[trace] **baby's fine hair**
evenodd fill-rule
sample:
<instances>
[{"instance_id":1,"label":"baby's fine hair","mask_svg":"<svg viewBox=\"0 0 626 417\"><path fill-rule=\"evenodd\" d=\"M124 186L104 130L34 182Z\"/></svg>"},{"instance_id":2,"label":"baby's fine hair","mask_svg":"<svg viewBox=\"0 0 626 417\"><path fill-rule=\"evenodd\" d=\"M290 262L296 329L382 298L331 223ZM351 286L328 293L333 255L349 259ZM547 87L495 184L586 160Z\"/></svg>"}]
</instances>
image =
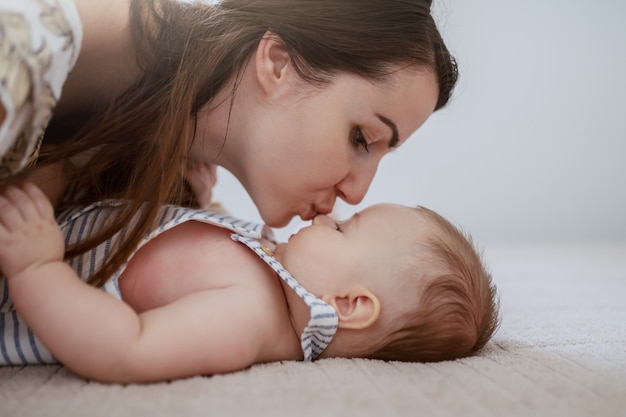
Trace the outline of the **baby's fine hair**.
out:
<instances>
[{"instance_id":1,"label":"baby's fine hair","mask_svg":"<svg viewBox=\"0 0 626 417\"><path fill-rule=\"evenodd\" d=\"M439 230L424 241L416 242L416 252L417 260L409 274L415 274L426 281L424 285L416 286L416 309L400 318L401 327L391 333L375 352L366 354L369 358L417 362L430 362L456 359L472 355L483 347L493 335L499 326L499 304L496 288L471 238L440 215L426 208L417 206L417 210Z\"/></svg>"}]
</instances>

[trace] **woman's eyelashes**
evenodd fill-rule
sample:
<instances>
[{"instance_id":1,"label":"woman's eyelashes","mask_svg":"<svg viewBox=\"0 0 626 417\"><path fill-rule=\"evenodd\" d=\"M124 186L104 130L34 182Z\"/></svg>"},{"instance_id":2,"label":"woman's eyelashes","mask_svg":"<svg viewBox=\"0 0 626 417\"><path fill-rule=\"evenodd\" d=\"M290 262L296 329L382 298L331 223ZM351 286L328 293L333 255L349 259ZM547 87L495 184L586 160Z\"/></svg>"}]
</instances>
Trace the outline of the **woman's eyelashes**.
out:
<instances>
[{"instance_id":1,"label":"woman's eyelashes","mask_svg":"<svg viewBox=\"0 0 626 417\"><path fill-rule=\"evenodd\" d=\"M369 153L368 143L365 137L361 128L360 127L356 127L353 131L351 140L353 145L358 147L362 147L365 151Z\"/></svg>"},{"instance_id":2,"label":"woman's eyelashes","mask_svg":"<svg viewBox=\"0 0 626 417\"><path fill-rule=\"evenodd\" d=\"M336 230L342 233L343 233L343 231L340 226L339 223L335 223L335 226Z\"/></svg>"}]
</instances>

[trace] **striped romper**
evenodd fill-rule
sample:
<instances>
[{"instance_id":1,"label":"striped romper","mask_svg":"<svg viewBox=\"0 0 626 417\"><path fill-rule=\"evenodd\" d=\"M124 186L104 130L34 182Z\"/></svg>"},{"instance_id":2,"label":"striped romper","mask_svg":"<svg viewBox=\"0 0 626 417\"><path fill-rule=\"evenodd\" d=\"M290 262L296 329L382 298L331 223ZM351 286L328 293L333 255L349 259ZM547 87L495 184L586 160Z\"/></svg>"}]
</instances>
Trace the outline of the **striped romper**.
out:
<instances>
[{"instance_id":1,"label":"striped romper","mask_svg":"<svg viewBox=\"0 0 626 417\"><path fill-rule=\"evenodd\" d=\"M171 206L164 206L161 211L158 224L140 243L133 254L149 241L170 228L187 221L199 221L232 230L231 238L246 245L274 270L278 276L304 300L311 310L310 319L301 336L301 344L305 361L311 361L317 358L329 344L337 329L338 317L333 307L304 289L274 257L264 251L259 240L263 225L245 221L229 216L208 211ZM20 318L11 301L6 278L0 276L0 365L15 365L56 363L55 359ZM77 208L64 211L57 216L57 220L66 238L66 245L72 244L83 239L95 230L119 203L115 201L106 201L83 208ZM125 233L128 228L124 228L110 239L97 247L68 261L70 265L82 280L88 280L102 263L107 253ZM122 296L117 281L125 269L127 262L101 287L103 291L121 300Z\"/></svg>"}]
</instances>

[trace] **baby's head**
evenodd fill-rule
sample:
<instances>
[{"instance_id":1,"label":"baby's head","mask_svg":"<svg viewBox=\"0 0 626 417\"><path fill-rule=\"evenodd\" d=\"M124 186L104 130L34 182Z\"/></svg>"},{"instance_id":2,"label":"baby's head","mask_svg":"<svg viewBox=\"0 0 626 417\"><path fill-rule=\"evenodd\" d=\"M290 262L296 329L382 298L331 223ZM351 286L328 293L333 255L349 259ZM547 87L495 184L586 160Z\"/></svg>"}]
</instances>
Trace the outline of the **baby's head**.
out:
<instances>
[{"instance_id":1,"label":"baby's head","mask_svg":"<svg viewBox=\"0 0 626 417\"><path fill-rule=\"evenodd\" d=\"M381 331L380 340L366 356L379 359L413 361L436 361L453 359L468 356L481 349L492 336L499 324L498 303L495 286L491 283L491 275L486 269L471 239L440 215L424 207L417 207L415 210L426 226L415 234L415 239L410 244L414 253L398 263L395 273L399 282L413 282L414 299L412 307L393 318L398 325L390 332Z\"/></svg>"},{"instance_id":2,"label":"baby's head","mask_svg":"<svg viewBox=\"0 0 626 417\"><path fill-rule=\"evenodd\" d=\"M277 259L310 291L333 306L339 314L339 330L322 356L360 357L407 361L436 361L453 359L471 355L485 345L497 328L499 320L496 290L470 238L438 214L423 207L412 208L393 204L377 204L366 209L344 222L336 222L326 216L317 216L310 227L305 228L290 238L289 242L276 248Z\"/></svg>"}]
</instances>

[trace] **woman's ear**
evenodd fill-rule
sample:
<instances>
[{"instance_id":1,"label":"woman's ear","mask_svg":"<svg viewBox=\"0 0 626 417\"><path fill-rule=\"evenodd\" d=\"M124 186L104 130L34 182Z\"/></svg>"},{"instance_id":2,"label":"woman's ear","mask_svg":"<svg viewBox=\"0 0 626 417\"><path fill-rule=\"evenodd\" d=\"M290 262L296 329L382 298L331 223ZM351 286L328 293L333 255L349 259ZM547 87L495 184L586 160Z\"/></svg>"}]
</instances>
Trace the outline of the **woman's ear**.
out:
<instances>
[{"instance_id":1,"label":"woman's ear","mask_svg":"<svg viewBox=\"0 0 626 417\"><path fill-rule=\"evenodd\" d=\"M378 297L368 289L360 288L346 295L338 296L324 297L326 302L333 306L337 312L339 317L339 328L360 330L371 326L379 318L381 306Z\"/></svg>"},{"instance_id":2,"label":"woman's ear","mask_svg":"<svg viewBox=\"0 0 626 417\"><path fill-rule=\"evenodd\" d=\"M291 71L291 60L286 48L279 37L272 32L267 31L259 43L255 57L254 66L256 73L257 79L262 90L267 96L274 96L278 93L281 93L288 84Z\"/></svg>"}]
</instances>

